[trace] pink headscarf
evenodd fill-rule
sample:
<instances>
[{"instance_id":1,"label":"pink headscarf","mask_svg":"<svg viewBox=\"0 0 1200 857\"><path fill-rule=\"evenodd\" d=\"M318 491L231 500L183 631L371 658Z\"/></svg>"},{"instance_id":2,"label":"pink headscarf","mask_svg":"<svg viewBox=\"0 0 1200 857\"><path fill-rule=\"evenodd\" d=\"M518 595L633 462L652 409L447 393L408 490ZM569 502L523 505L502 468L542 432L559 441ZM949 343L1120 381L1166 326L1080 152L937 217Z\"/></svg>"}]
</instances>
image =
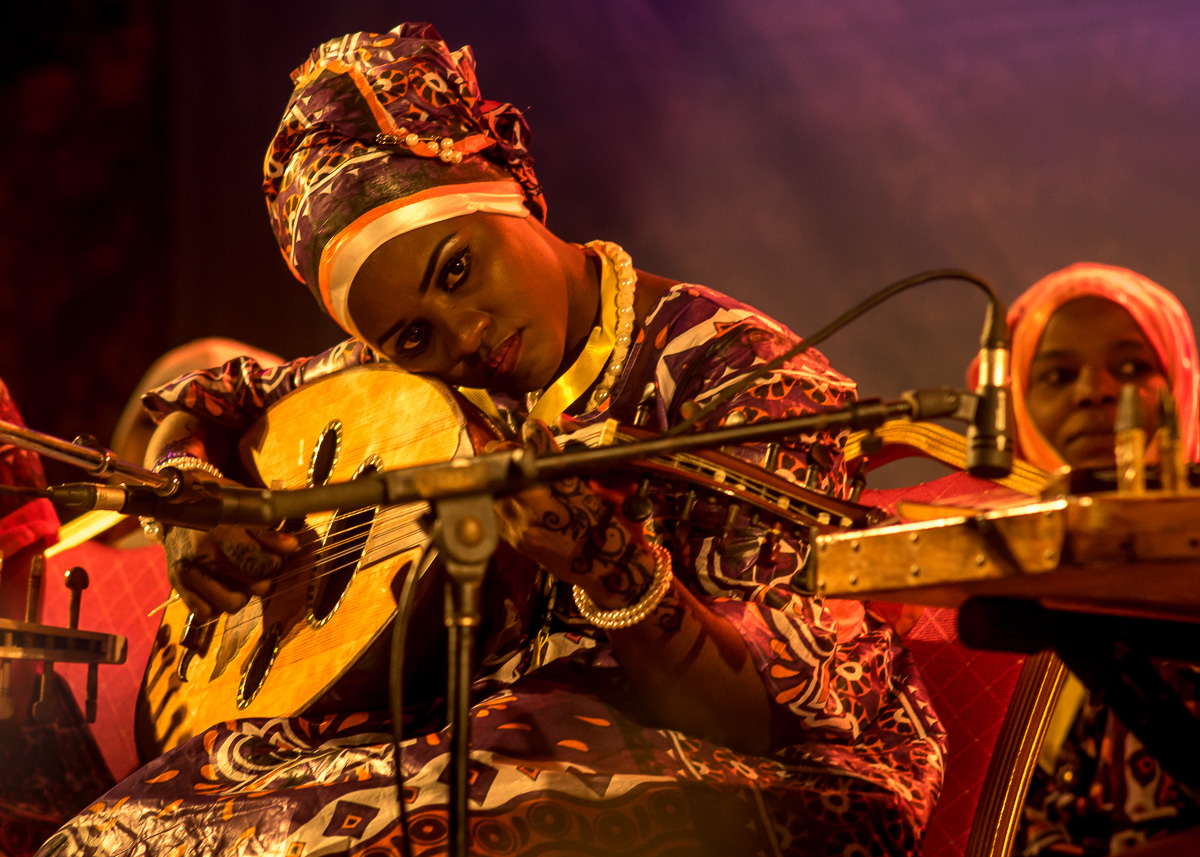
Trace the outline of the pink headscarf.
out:
<instances>
[{"instance_id":1,"label":"pink headscarf","mask_svg":"<svg viewBox=\"0 0 1200 857\"><path fill-rule=\"evenodd\" d=\"M1018 454L1031 463L1048 470L1063 466L1063 460L1036 428L1025 407L1030 367L1049 319L1063 305L1078 298L1092 296L1111 300L1129 312L1158 356L1177 404L1182 447L1187 461L1200 461L1200 378L1195 337L1189 317L1177 298L1158 284L1128 269L1093 263L1077 263L1049 275L1036 283L1014 302L1006 316L1012 341L1012 386Z\"/></svg>"}]
</instances>

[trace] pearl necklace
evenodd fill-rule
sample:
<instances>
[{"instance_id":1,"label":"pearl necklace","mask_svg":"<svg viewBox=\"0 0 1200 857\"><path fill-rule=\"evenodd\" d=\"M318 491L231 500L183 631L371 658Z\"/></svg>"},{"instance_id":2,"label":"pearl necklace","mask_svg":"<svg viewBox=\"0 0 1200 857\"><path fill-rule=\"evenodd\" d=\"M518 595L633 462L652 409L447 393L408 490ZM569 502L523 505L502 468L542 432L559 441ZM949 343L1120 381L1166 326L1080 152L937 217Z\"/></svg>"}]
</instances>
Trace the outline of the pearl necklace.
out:
<instances>
[{"instance_id":1,"label":"pearl necklace","mask_svg":"<svg viewBox=\"0 0 1200 857\"><path fill-rule=\"evenodd\" d=\"M632 332L635 316L634 305L637 277L629 255L619 246L612 242L594 241L583 246L596 252L602 256L602 262L611 265L617 281L617 288L615 296L616 316L613 347L605 363L605 367L587 405L587 410L594 410L608 399L612 387L624 368L632 342ZM527 394L527 409L531 413L546 390ZM580 365L578 361L563 374L568 375ZM601 316L603 326L607 314L602 311ZM606 274L602 271L602 281Z\"/></svg>"},{"instance_id":2,"label":"pearl necklace","mask_svg":"<svg viewBox=\"0 0 1200 857\"><path fill-rule=\"evenodd\" d=\"M612 242L595 241L585 245L603 253L614 267L618 282L618 289L616 297L617 315L616 337L613 350L599 383L589 400L587 410L594 410L608 399L613 385L623 370L632 342L632 332L635 315L633 307L637 278L630 256L619 246Z\"/></svg>"}]
</instances>

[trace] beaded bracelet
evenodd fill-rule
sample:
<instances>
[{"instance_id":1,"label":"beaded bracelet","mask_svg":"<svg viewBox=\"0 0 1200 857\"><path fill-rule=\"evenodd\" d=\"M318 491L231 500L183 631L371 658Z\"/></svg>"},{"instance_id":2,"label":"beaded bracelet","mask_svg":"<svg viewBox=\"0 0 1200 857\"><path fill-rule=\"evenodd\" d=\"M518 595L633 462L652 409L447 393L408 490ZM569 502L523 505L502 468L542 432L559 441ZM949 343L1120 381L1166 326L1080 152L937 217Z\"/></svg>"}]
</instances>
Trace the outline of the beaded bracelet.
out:
<instances>
[{"instance_id":1,"label":"beaded bracelet","mask_svg":"<svg viewBox=\"0 0 1200 857\"><path fill-rule=\"evenodd\" d=\"M188 454L172 453L159 460L152 468L153 472L158 473L167 468L171 468L183 471L199 471L207 474L215 478L223 478L224 474L214 465L196 456ZM165 528L162 523L150 517L138 517L144 535L150 542L163 543L165 536Z\"/></svg>"},{"instance_id":2,"label":"beaded bracelet","mask_svg":"<svg viewBox=\"0 0 1200 857\"><path fill-rule=\"evenodd\" d=\"M188 454L171 453L158 461L152 468L153 472L158 473L167 468L171 468L183 471L200 471L216 478L223 478L224 474L214 465L196 456Z\"/></svg>"},{"instance_id":3,"label":"beaded bracelet","mask_svg":"<svg viewBox=\"0 0 1200 857\"><path fill-rule=\"evenodd\" d=\"M670 553L665 547L653 543L651 547L655 555L655 572L649 588L638 602L623 608L608 610L601 610L578 584L573 587L574 602L581 615L593 625L604 630L628 628L644 620L658 605L670 587L674 578Z\"/></svg>"}]
</instances>

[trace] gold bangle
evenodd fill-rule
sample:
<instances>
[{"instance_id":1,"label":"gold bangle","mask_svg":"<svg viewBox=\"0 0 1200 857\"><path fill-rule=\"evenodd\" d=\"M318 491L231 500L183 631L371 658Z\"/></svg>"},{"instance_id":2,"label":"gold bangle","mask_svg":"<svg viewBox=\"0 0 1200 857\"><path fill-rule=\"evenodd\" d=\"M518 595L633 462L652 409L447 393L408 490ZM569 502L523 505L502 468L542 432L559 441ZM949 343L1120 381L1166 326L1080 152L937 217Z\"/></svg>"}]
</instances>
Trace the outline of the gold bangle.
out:
<instances>
[{"instance_id":1,"label":"gold bangle","mask_svg":"<svg viewBox=\"0 0 1200 857\"><path fill-rule=\"evenodd\" d=\"M157 474L168 467L182 471L197 471L205 473L215 478L224 478L224 474L214 465L194 455L173 453L168 455L161 459L153 466L152 471ZM164 543L166 526L152 517L138 517L144 535L149 541L157 543Z\"/></svg>"},{"instance_id":2,"label":"gold bangle","mask_svg":"<svg viewBox=\"0 0 1200 857\"><path fill-rule=\"evenodd\" d=\"M607 630L631 627L647 618L656 608L670 587L674 578L670 553L665 547L657 544L650 544L655 556L655 572L649 587L638 602L623 608L608 610L601 610L578 584L573 586L574 602L581 615L596 627Z\"/></svg>"},{"instance_id":3,"label":"gold bangle","mask_svg":"<svg viewBox=\"0 0 1200 857\"><path fill-rule=\"evenodd\" d=\"M216 478L224 478L224 474L214 465L196 456L188 454L169 454L154 465L153 472L158 473L167 468L171 468L183 471L200 471Z\"/></svg>"}]
</instances>

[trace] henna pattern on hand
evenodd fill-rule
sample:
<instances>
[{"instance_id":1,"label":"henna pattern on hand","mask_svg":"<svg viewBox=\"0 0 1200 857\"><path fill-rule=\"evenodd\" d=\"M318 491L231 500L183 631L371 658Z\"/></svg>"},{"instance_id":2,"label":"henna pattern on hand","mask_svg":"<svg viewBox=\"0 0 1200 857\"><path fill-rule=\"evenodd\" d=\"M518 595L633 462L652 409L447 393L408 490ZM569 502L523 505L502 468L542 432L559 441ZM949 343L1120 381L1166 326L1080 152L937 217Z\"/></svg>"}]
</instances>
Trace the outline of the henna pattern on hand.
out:
<instances>
[{"instance_id":1,"label":"henna pattern on hand","mask_svg":"<svg viewBox=\"0 0 1200 857\"><path fill-rule=\"evenodd\" d=\"M651 585L654 574L654 568L639 560L639 553L635 545L630 542L625 547L620 556L611 558L598 551L589 551L585 545L584 555L588 557L592 567L603 564L608 566L609 570L600 574L599 578L609 593L627 598L629 604L635 603L643 597Z\"/></svg>"},{"instance_id":2,"label":"henna pattern on hand","mask_svg":"<svg viewBox=\"0 0 1200 857\"><path fill-rule=\"evenodd\" d=\"M656 609L654 623L655 627L667 634L674 634L680 631L684 618L684 607L674 593L669 591L660 602Z\"/></svg>"},{"instance_id":3,"label":"henna pattern on hand","mask_svg":"<svg viewBox=\"0 0 1200 857\"><path fill-rule=\"evenodd\" d=\"M583 480L576 477L556 481L549 486L551 495L561 508L561 512L545 512L541 523L544 528L567 536L578 543L578 549L570 561L570 570L577 575L594 575L611 595L618 596L632 604L644 595L653 578L654 570L645 553L639 551L630 530L619 517L614 504L596 495Z\"/></svg>"},{"instance_id":4,"label":"henna pattern on hand","mask_svg":"<svg viewBox=\"0 0 1200 857\"><path fill-rule=\"evenodd\" d=\"M582 539L599 524L604 514L603 501L588 489L584 481L577 477L570 477L553 482L550 487L551 497L561 505L561 514L551 511L544 513L541 525L547 530L565 535L576 541Z\"/></svg>"},{"instance_id":5,"label":"henna pattern on hand","mask_svg":"<svg viewBox=\"0 0 1200 857\"><path fill-rule=\"evenodd\" d=\"M199 425L195 418L186 422L184 426L184 434L165 443L158 452L159 461L173 455L191 454L193 450L192 444L199 440L203 446L203 439L196 433Z\"/></svg>"},{"instance_id":6,"label":"henna pattern on hand","mask_svg":"<svg viewBox=\"0 0 1200 857\"><path fill-rule=\"evenodd\" d=\"M225 588L235 592L241 591L241 585L232 579L228 573L218 564L207 558L195 556L181 558L175 561L174 567L178 572L176 577L182 580L182 572L188 572L198 574L214 581Z\"/></svg>"},{"instance_id":7,"label":"henna pattern on hand","mask_svg":"<svg viewBox=\"0 0 1200 857\"><path fill-rule=\"evenodd\" d=\"M237 581L220 562L209 557L191 553L190 531L186 528L173 528L167 532L166 542L168 563L173 585L178 582L186 585L185 575L198 575L212 580L225 588L235 592L244 590L244 585Z\"/></svg>"},{"instance_id":8,"label":"henna pattern on hand","mask_svg":"<svg viewBox=\"0 0 1200 857\"><path fill-rule=\"evenodd\" d=\"M243 542L236 542L224 548L224 553L238 568L256 580L263 580L273 575L276 570L276 564L267 556L260 551L256 551L251 545Z\"/></svg>"}]
</instances>

